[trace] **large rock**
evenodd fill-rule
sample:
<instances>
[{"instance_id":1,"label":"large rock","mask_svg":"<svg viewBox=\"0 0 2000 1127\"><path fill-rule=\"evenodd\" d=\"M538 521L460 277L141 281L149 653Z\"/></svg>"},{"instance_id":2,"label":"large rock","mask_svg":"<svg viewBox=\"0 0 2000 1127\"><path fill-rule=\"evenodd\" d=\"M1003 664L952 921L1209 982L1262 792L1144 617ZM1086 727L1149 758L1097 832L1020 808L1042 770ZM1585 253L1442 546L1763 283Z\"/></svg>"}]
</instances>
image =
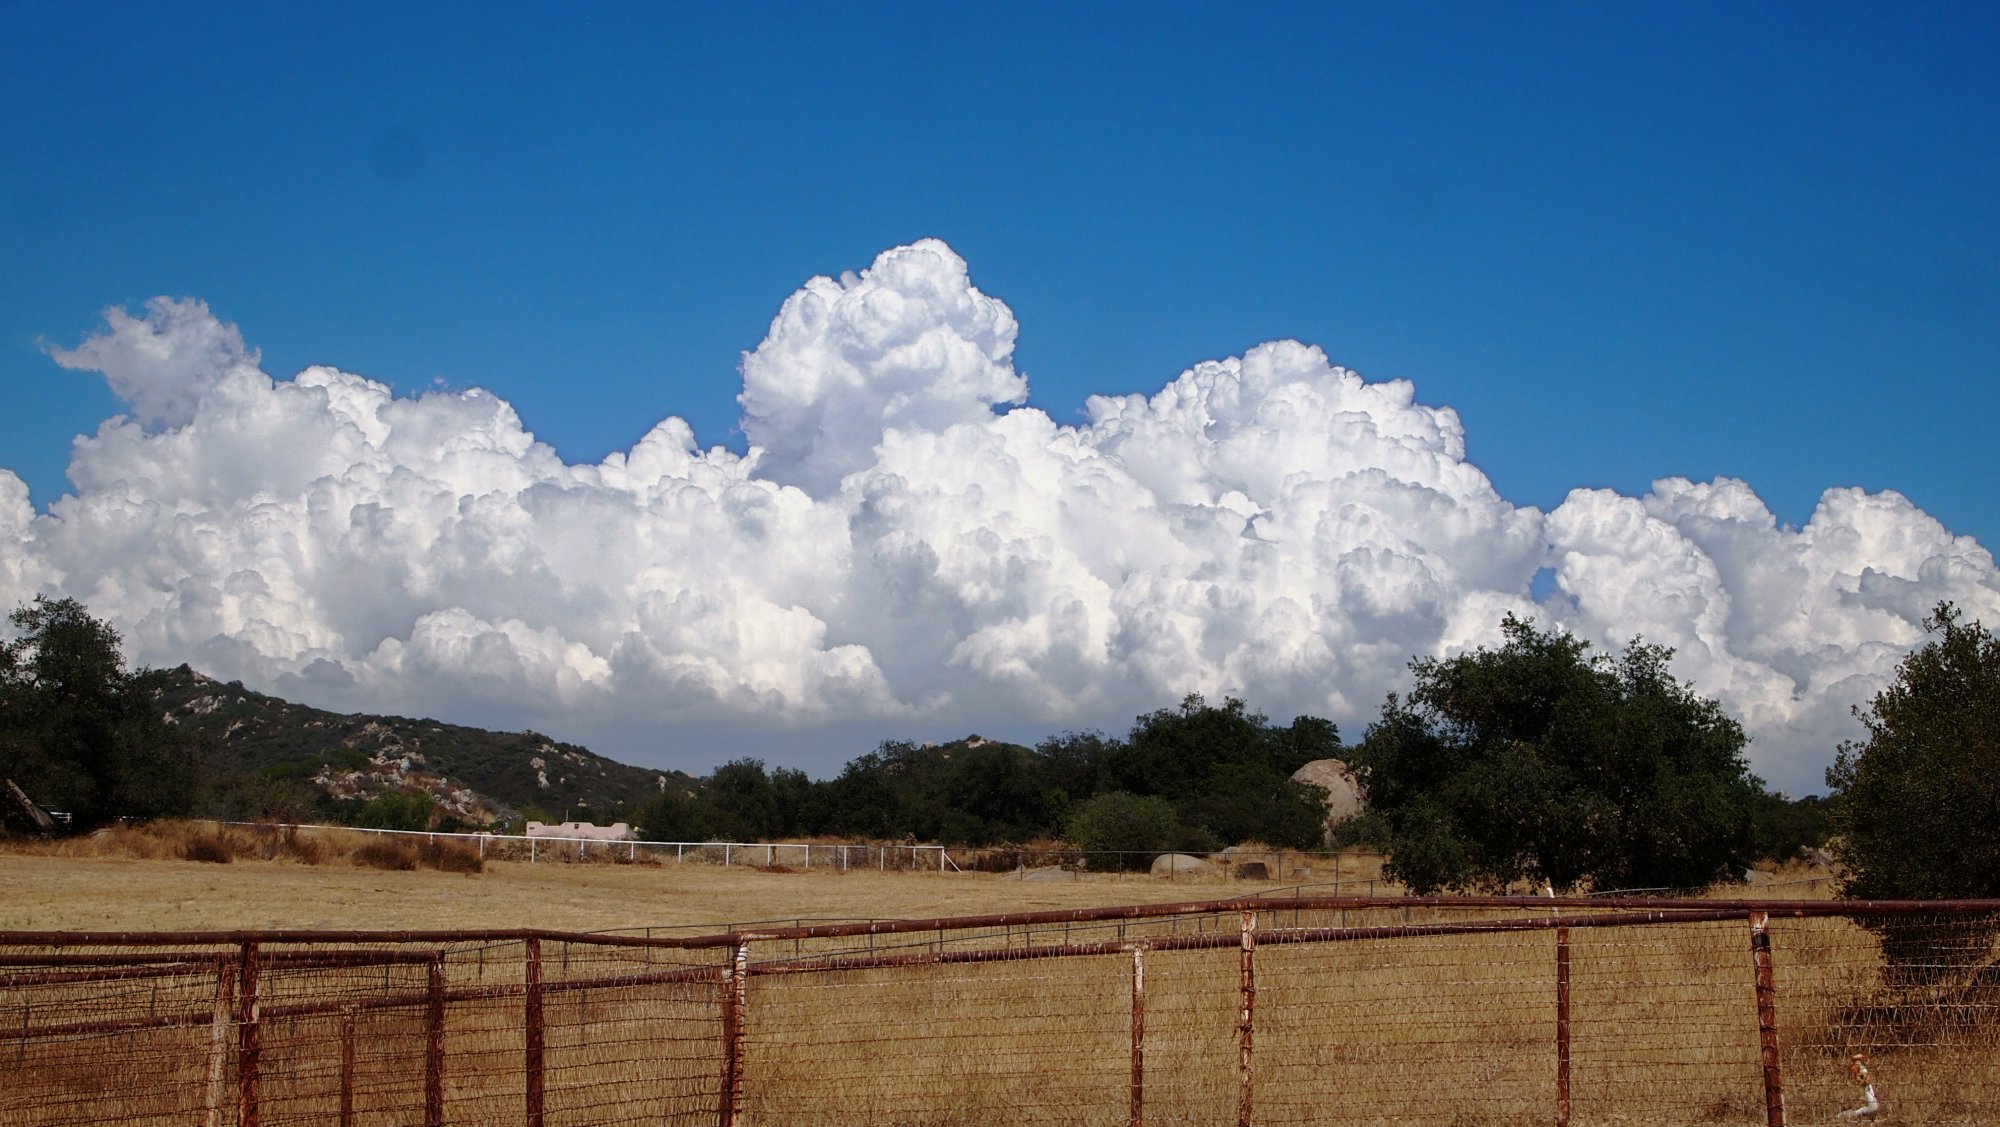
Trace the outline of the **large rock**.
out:
<instances>
[{"instance_id":1,"label":"large rock","mask_svg":"<svg viewBox=\"0 0 2000 1127\"><path fill-rule=\"evenodd\" d=\"M1189 876L1204 876L1214 874L1217 870L1211 862L1201 858L1179 853L1168 853L1160 856L1152 863L1151 874L1156 877Z\"/></svg>"},{"instance_id":2,"label":"large rock","mask_svg":"<svg viewBox=\"0 0 2000 1127\"><path fill-rule=\"evenodd\" d=\"M1295 771L1292 777L1295 781L1316 784L1325 788L1328 794L1325 830L1330 835L1336 827L1358 815L1363 807L1363 797L1359 786L1344 761L1333 758L1311 761Z\"/></svg>"}]
</instances>

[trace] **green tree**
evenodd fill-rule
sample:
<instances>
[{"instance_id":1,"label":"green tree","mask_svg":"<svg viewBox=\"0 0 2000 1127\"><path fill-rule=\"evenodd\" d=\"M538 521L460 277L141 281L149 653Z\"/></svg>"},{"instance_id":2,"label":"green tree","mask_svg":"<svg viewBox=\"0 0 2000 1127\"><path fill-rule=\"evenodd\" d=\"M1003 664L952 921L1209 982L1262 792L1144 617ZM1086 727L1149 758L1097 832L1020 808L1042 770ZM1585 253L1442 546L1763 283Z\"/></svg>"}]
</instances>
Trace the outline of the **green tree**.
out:
<instances>
[{"instance_id":1,"label":"green tree","mask_svg":"<svg viewBox=\"0 0 2000 1127\"><path fill-rule=\"evenodd\" d=\"M915 749L913 744L885 741L876 750L849 761L840 774L828 784L831 833L885 839L906 833L901 808L902 781L899 777L900 755Z\"/></svg>"},{"instance_id":2,"label":"green tree","mask_svg":"<svg viewBox=\"0 0 2000 1127\"><path fill-rule=\"evenodd\" d=\"M1210 773L1211 787L1177 803L1178 816L1185 825L1198 828L1217 843L1257 842L1300 849L1318 848L1324 844L1327 795L1325 787L1297 781L1270 769L1249 765L1215 767Z\"/></svg>"},{"instance_id":3,"label":"green tree","mask_svg":"<svg viewBox=\"0 0 2000 1127\"><path fill-rule=\"evenodd\" d=\"M813 780L802 770L780 767L771 771L770 776L774 794L775 822L771 831L776 836L814 836L826 833L832 817L826 785Z\"/></svg>"},{"instance_id":4,"label":"green tree","mask_svg":"<svg viewBox=\"0 0 2000 1127\"><path fill-rule=\"evenodd\" d=\"M942 839L946 844L988 844L999 841L1024 842L1054 827L1060 796L1045 778L1044 761L1033 752L1013 745L989 742L979 746L963 746L952 752L944 779L943 797L946 809Z\"/></svg>"},{"instance_id":5,"label":"green tree","mask_svg":"<svg viewBox=\"0 0 2000 1127\"><path fill-rule=\"evenodd\" d=\"M948 831L962 840L978 818L955 813L950 804L955 749L896 740L884 740L875 750L850 761L823 793L834 812L827 820L832 832L879 838L905 838L930 841L943 841ZM971 793L970 783L962 788Z\"/></svg>"},{"instance_id":6,"label":"green tree","mask_svg":"<svg viewBox=\"0 0 2000 1127\"><path fill-rule=\"evenodd\" d=\"M1326 799L1324 788L1292 781L1291 774L1306 763L1338 753L1338 731L1329 720L1300 716L1287 728L1274 728L1264 715L1249 710L1244 701L1227 697L1220 706L1210 705L1201 694L1188 694L1177 709L1161 709L1139 717L1127 740L1104 751L1102 776L1107 786L1133 794L1162 796L1174 804L1179 822L1216 842L1261 841L1305 848L1321 843Z\"/></svg>"},{"instance_id":7,"label":"green tree","mask_svg":"<svg viewBox=\"0 0 2000 1127\"><path fill-rule=\"evenodd\" d=\"M421 831L435 828L438 811L435 801L428 795L416 792L386 791L367 800L354 817L352 824L366 828L409 831Z\"/></svg>"},{"instance_id":8,"label":"green tree","mask_svg":"<svg viewBox=\"0 0 2000 1127\"><path fill-rule=\"evenodd\" d=\"M720 840L757 841L775 835L779 816L779 795L761 759L745 757L729 761L715 770L700 791L701 804L705 809L709 833Z\"/></svg>"},{"instance_id":9,"label":"green tree","mask_svg":"<svg viewBox=\"0 0 2000 1127\"><path fill-rule=\"evenodd\" d=\"M8 616L18 636L0 644L0 776L11 778L39 802L71 812L73 828L84 829L116 817L149 817L185 812L193 796L191 761L153 707L161 675L152 671L129 672L124 668L118 632L74 599L40 596Z\"/></svg>"},{"instance_id":10,"label":"green tree","mask_svg":"<svg viewBox=\"0 0 2000 1127\"><path fill-rule=\"evenodd\" d=\"M1635 640L1620 656L1590 655L1588 642L1508 616L1503 623L1504 644L1445 659L1413 660L1415 685L1406 700L1393 693L1349 760L1367 791L1393 875L1420 893L1446 889L1496 889L1524 880L1570 890L1587 881L1599 888L1704 886L1751 852L1752 811L1762 788L1741 757L1746 736L1716 701L1698 696L1666 671L1672 651Z\"/></svg>"},{"instance_id":11,"label":"green tree","mask_svg":"<svg viewBox=\"0 0 2000 1127\"><path fill-rule=\"evenodd\" d=\"M1832 831L1826 800L1815 796L1792 799L1782 794L1767 792L1758 798L1755 820L1755 852L1758 857L1778 861L1797 860L1805 848L1819 848L1825 845Z\"/></svg>"},{"instance_id":12,"label":"green tree","mask_svg":"<svg viewBox=\"0 0 2000 1127\"><path fill-rule=\"evenodd\" d=\"M1124 792L1110 792L1093 797L1073 808L1065 824L1065 838L1086 852L1120 852L1119 867L1140 868L1150 863L1154 854L1187 846L1188 831L1179 820L1173 804L1158 796L1139 796Z\"/></svg>"},{"instance_id":13,"label":"green tree","mask_svg":"<svg viewBox=\"0 0 2000 1127\"><path fill-rule=\"evenodd\" d=\"M1067 802L1081 802L1105 789L1105 761L1118 742L1099 732L1072 732L1047 737L1036 746L1035 752L1042 762L1042 770L1050 785Z\"/></svg>"},{"instance_id":14,"label":"green tree","mask_svg":"<svg viewBox=\"0 0 2000 1127\"><path fill-rule=\"evenodd\" d=\"M1867 732L1864 740L1843 742L1827 775L1837 855L1848 869L1843 892L1855 898L1979 898L2000 896L2000 641L1977 621L1967 624L1951 602L1942 602L1923 623L1935 639L1904 659L1891 683L1855 714Z\"/></svg>"},{"instance_id":15,"label":"green tree","mask_svg":"<svg viewBox=\"0 0 2000 1127\"><path fill-rule=\"evenodd\" d=\"M634 815L637 830L643 840L684 842L709 840L711 836L704 812L695 794L670 786L639 806Z\"/></svg>"},{"instance_id":16,"label":"green tree","mask_svg":"<svg viewBox=\"0 0 2000 1127\"><path fill-rule=\"evenodd\" d=\"M1968 624L1950 602L1940 602L1923 624L1934 639L1904 659L1891 683L1855 714L1867 732L1864 740L1843 742L1828 774L1834 851L1847 868L1842 894L1857 898L1927 899L2000 897L2000 641L1977 620ZM1895 985L1916 985L1945 979L1989 955L1997 923L1989 917L1943 925L1920 919L1883 919L1872 924L1883 942L1886 976Z\"/></svg>"}]
</instances>

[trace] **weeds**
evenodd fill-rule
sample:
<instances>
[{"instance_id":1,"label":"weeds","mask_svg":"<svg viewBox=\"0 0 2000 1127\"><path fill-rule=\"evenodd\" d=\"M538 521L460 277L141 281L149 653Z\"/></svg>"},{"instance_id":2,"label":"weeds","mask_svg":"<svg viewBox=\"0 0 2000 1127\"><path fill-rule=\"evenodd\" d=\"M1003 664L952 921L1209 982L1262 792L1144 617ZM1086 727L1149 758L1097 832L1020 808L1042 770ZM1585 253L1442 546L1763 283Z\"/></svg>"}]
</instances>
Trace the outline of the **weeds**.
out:
<instances>
[{"instance_id":1,"label":"weeds","mask_svg":"<svg viewBox=\"0 0 2000 1127\"><path fill-rule=\"evenodd\" d=\"M307 865L319 865L325 860L329 851L325 845L312 835L300 832L299 827L287 825L282 827L259 827L256 837L256 854L262 860L288 860Z\"/></svg>"},{"instance_id":2,"label":"weeds","mask_svg":"<svg viewBox=\"0 0 2000 1127\"><path fill-rule=\"evenodd\" d=\"M441 871L470 875L482 872L484 868L483 860L475 849L450 842L427 841L417 849L417 860L426 866Z\"/></svg>"},{"instance_id":3,"label":"weeds","mask_svg":"<svg viewBox=\"0 0 2000 1127\"><path fill-rule=\"evenodd\" d=\"M179 855L182 860L206 863L231 863L240 850L241 844L226 834L218 833L196 833L188 836L180 846Z\"/></svg>"},{"instance_id":4,"label":"weeds","mask_svg":"<svg viewBox=\"0 0 2000 1127\"><path fill-rule=\"evenodd\" d=\"M410 871L417 867L418 859L416 851L403 842L391 840L383 840L366 843L353 851L351 857L355 865L393 871Z\"/></svg>"}]
</instances>

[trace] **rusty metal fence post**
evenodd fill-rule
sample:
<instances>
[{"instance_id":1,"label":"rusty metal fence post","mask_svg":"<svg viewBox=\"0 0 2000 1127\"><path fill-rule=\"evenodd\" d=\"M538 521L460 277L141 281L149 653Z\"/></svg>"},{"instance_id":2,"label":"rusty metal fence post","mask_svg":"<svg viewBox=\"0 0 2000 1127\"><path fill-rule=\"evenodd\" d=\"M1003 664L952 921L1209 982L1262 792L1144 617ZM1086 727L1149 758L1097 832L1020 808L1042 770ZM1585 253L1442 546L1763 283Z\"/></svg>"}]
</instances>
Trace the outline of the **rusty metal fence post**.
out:
<instances>
[{"instance_id":1,"label":"rusty metal fence post","mask_svg":"<svg viewBox=\"0 0 2000 1127\"><path fill-rule=\"evenodd\" d=\"M1572 1110L1571 1085L1571 954L1568 928L1558 926L1556 930L1556 1007L1557 1127L1568 1127Z\"/></svg>"},{"instance_id":2,"label":"rusty metal fence post","mask_svg":"<svg viewBox=\"0 0 2000 1127\"><path fill-rule=\"evenodd\" d=\"M1238 1127L1253 1127L1253 1043L1255 998L1256 990L1254 960L1256 945L1255 929L1257 916L1255 910L1244 910L1241 914L1240 1022L1239 1093Z\"/></svg>"},{"instance_id":3,"label":"rusty metal fence post","mask_svg":"<svg viewBox=\"0 0 2000 1127\"><path fill-rule=\"evenodd\" d=\"M525 939L524 1024L525 1117L526 1127L545 1127L545 1090L544 1069L545 1047L543 993L543 972L541 942L537 936Z\"/></svg>"},{"instance_id":4,"label":"rusty metal fence post","mask_svg":"<svg viewBox=\"0 0 2000 1127\"><path fill-rule=\"evenodd\" d=\"M743 1070L744 1022L749 960L749 942L740 938L734 947L731 963L722 970L723 1073L721 1086L719 1120L721 1127L738 1127L741 1106Z\"/></svg>"},{"instance_id":5,"label":"rusty metal fence post","mask_svg":"<svg viewBox=\"0 0 2000 1127\"><path fill-rule=\"evenodd\" d=\"M542 1031L542 941L531 934L526 943L526 980L522 985L522 1068L526 1073L526 1086L528 1098L528 1127L541 1127L544 1122L544 1082L542 1078L542 1058L546 1052L546 1040Z\"/></svg>"},{"instance_id":6,"label":"rusty metal fence post","mask_svg":"<svg viewBox=\"0 0 2000 1127\"><path fill-rule=\"evenodd\" d=\"M443 1127L443 1076L445 1040L445 981L443 955L439 953L428 963L428 980L426 1024L425 1127Z\"/></svg>"},{"instance_id":7,"label":"rusty metal fence post","mask_svg":"<svg viewBox=\"0 0 2000 1127\"><path fill-rule=\"evenodd\" d=\"M239 1127L260 1127L259 1090L259 1068L261 1049L260 1001L258 993L259 960L257 942L247 941L241 944L238 996L238 1063Z\"/></svg>"},{"instance_id":8,"label":"rusty metal fence post","mask_svg":"<svg viewBox=\"0 0 2000 1127\"><path fill-rule=\"evenodd\" d=\"M227 1032L231 1021L237 968L232 968L226 959L218 959L216 963L217 973L217 987L211 1021L208 1066L207 1070L204 1127L220 1127L227 1072Z\"/></svg>"},{"instance_id":9,"label":"rusty metal fence post","mask_svg":"<svg viewBox=\"0 0 2000 1127\"><path fill-rule=\"evenodd\" d=\"M1780 1059L1780 1049L1776 1013L1776 994L1771 943L1768 928L1768 911L1752 910L1747 914L1751 929L1751 946L1755 976L1755 992L1766 1108L1767 1127L1787 1127Z\"/></svg>"},{"instance_id":10,"label":"rusty metal fence post","mask_svg":"<svg viewBox=\"0 0 2000 1127\"><path fill-rule=\"evenodd\" d=\"M352 1005L341 1010L340 1021L340 1070L338 1116L339 1127L352 1127L354 1119L354 1080L356 1057L356 1037L357 1011Z\"/></svg>"},{"instance_id":11,"label":"rusty metal fence post","mask_svg":"<svg viewBox=\"0 0 2000 1127\"><path fill-rule=\"evenodd\" d=\"M1129 1127L1142 1127L1144 1120L1144 1070L1145 998L1145 947L1140 945L1132 947L1131 1012L1131 1062L1129 1106Z\"/></svg>"}]
</instances>

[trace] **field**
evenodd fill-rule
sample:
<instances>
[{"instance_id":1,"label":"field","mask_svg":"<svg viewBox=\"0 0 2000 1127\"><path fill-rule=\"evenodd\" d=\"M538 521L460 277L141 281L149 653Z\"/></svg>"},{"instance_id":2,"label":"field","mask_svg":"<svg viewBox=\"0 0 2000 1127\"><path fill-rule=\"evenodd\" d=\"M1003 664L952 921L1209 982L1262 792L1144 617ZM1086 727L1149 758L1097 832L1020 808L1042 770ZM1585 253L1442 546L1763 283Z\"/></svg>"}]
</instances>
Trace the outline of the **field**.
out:
<instances>
[{"instance_id":1,"label":"field","mask_svg":"<svg viewBox=\"0 0 2000 1127\"><path fill-rule=\"evenodd\" d=\"M1543 908L1400 907L1394 902L1263 906L1250 991L1235 911L839 936L781 935L751 943L739 1003L722 971L731 950L485 940L408 949L372 943L365 967L328 945L267 946L260 988L261 1123L537 1122L553 1123L717 1122L731 1056L739 1063L735 1104L746 1124L1099 1124L1178 1123L1235 1123L1246 1088L1254 1087L1254 1123L1556 1123L1559 1070L1568 1077L1568 1123L1759 1124L1767 1112L1748 921L1737 908L1646 926L1591 926L1619 915L1572 905L1564 941ZM175 859L186 843L134 841L0 853L0 929L459 928L528 926L685 935L690 924L913 918L1225 899L1256 887L1128 877L1042 884L989 874L770 872L740 866L488 863L478 874L360 868L344 857L200 863ZM1847 920L1773 914L1775 1032L1791 1123L1824 1123L1861 1100L1847 1062L1867 1052L1891 1123L1991 1124L2000 1110L2000 1000L1984 975L1899 993L1885 988L1875 936ZM52 978L8 997L16 1081L0 1097L0 1123L235 1122L245 1038L240 997L225 999L238 952L226 945L132 982ZM85 1006L153 1025L92 1034L75 1023ZM1245 1085L1241 1034L1254 1024L1254 1085ZM1526 931L1451 931L1471 920L1526 925ZM1943 945L1959 933L1934 920L1922 925Z\"/></svg>"},{"instance_id":2,"label":"field","mask_svg":"<svg viewBox=\"0 0 2000 1127\"><path fill-rule=\"evenodd\" d=\"M180 860L182 830L170 828L111 841L0 845L0 930L434 929L536 927L575 931L702 926L800 919L920 918L1213 898L1255 893L1277 886L1181 876L1170 882L1141 875L1087 874L1077 881L1024 881L1007 874L813 870L763 871L747 865L486 862L481 873L467 875L424 868L398 872L358 866L343 855L315 863L241 856L224 865ZM1380 874L1377 857L1344 856L1339 874L1349 882ZM337 850L351 849L355 842L335 840ZM1332 877L1322 863L1319 880Z\"/></svg>"}]
</instances>

